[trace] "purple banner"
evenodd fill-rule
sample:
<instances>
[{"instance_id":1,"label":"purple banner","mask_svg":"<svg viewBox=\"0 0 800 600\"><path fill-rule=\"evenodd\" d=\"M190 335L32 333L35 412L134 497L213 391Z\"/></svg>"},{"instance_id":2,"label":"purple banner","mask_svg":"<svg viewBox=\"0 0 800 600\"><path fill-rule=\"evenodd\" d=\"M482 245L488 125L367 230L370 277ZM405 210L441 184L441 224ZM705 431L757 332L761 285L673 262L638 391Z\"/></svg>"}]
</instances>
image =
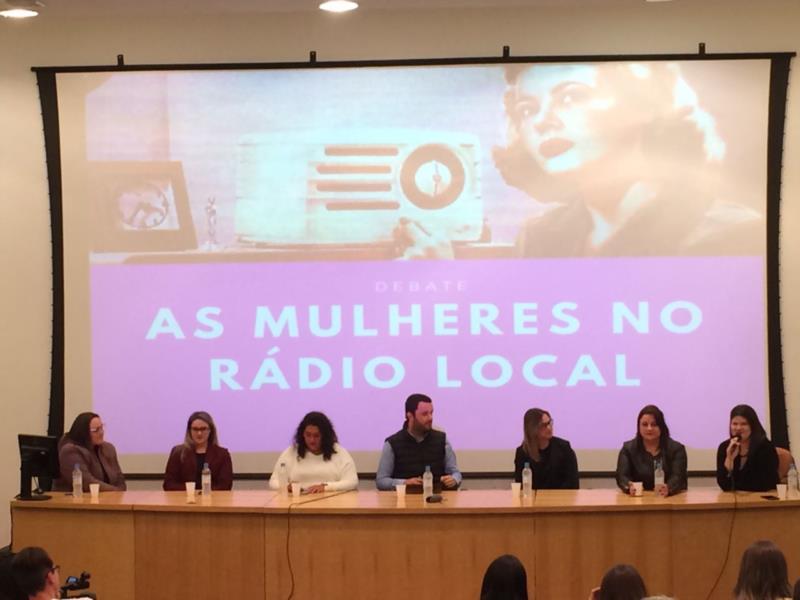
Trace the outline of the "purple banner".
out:
<instances>
[{"instance_id":1,"label":"purple banner","mask_svg":"<svg viewBox=\"0 0 800 600\"><path fill-rule=\"evenodd\" d=\"M94 407L113 428L111 438L121 453L164 453L176 440L192 410L207 410L215 417L224 445L238 452L277 451L286 447L303 413L321 409L334 421L341 443L350 450L376 450L403 422L403 401L410 392L423 392L434 398L435 420L459 449L507 449L519 444L523 411L536 405L551 410L559 434L578 448L615 448L635 434L635 417L642 405L653 403L664 409L673 437L694 448L713 448L726 434L728 410L737 403L748 403L765 414L765 356L762 257L708 257L692 258L513 260L471 261L114 265L92 265L93 381Z\"/></svg>"}]
</instances>

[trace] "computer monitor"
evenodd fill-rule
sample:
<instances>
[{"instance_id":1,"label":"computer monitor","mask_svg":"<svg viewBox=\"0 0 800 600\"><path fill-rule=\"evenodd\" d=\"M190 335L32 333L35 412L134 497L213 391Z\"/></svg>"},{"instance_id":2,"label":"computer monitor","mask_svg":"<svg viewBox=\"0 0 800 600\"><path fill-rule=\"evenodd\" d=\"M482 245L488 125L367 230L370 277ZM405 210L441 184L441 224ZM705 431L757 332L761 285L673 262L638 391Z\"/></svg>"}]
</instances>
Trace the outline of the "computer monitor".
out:
<instances>
[{"instance_id":1,"label":"computer monitor","mask_svg":"<svg viewBox=\"0 0 800 600\"><path fill-rule=\"evenodd\" d=\"M21 465L20 493L16 498L20 500L48 500L50 496L43 494L32 494L31 477L54 479L59 477L58 446L58 437L48 436L18 434Z\"/></svg>"}]
</instances>

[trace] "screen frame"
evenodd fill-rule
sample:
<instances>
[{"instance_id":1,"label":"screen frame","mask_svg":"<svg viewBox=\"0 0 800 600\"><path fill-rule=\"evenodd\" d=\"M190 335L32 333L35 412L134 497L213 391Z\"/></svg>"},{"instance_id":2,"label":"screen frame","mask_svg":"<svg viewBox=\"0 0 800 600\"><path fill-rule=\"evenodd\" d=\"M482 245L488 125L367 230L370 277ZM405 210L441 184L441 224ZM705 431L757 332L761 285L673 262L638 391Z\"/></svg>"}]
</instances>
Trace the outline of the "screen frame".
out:
<instances>
[{"instance_id":1,"label":"screen frame","mask_svg":"<svg viewBox=\"0 0 800 600\"><path fill-rule=\"evenodd\" d=\"M697 54L662 54L511 56L507 46L502 57L481 57L333 61L316 61L316 52L311 52L307 62L155 64L125 65L123 55L119 55L117 65L73 66L40 66L30 68L37 76L43 120L50 204L52 250L53 296L51 371L48 435L60 437L64 433L65 367L64 264L60 145L56 75L60 73L160 71L319 69L383 67L482 65L502 65L518 63L548 63L669 61L770 60L768 123L766 213L766 292L768 395L771 440L775 445L789 449L789 441L782 354L780 296L780 215L783 147L790 64L796 52L727 53L706 53L702 44ZM466 476L494 477L505 476L509 473L465 472ZM582 476L609 476L608 472L582 472ZM129 474L136 478L155 478L161 476L154 474ZM237 477L245 479L260 476L252 473L237 473ZM710 475L705 471L690 471L691 475Z\"/></svg>"}]
</instances>

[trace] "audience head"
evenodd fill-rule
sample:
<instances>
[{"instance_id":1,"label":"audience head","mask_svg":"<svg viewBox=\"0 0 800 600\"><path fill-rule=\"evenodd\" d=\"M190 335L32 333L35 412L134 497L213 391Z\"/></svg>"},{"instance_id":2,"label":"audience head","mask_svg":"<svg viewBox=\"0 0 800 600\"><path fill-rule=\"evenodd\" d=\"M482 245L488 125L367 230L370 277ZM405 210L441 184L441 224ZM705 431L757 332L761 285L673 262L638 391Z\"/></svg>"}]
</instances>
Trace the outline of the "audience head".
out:
<instances>
[{"instance_id":1,"label":"audience head","mask_svg":"<svg viewBox=\"0 0 800 600\"><path fill-rule=\"evenodd\" d=\"M656 441L663 449L670 437L670 433L663 413L656 405L647 405L641 409L637 418L637 428L636 437L637 441L640 446L646 441Z\"/></svg>"},{"instance_id":2,"label":"audience head","mask_svg":"<svg viewBox=\"0 0 800 600\"><path fill-rule=\"evenodd\" d=\"M409 395L405 402L405 411L406 421L404 425L409 431L418 435L422 435L428 432L432 429L433 417L433 411L432 400L429 396L422 394L416 393Z\"/></svg>"},{"instance_id":3,"label":"audience head","mask_svg":"<svg viewBox=\"0 0 800 600\"><path fill-rule=\"evenodd\" d=\"M64 437L75 444L91 449L95 446L101 445L104 441L104 426L102 420L96 413L90 412L83 412L76 416L69 430Z\"/></svg>"},{"instance_id":4,"label":"audience head","mask_svg":"<svg viewBox=\"0 0 800 600\"><path fill-rule=\"evenodd\" d=\"M786 559L780 549L773 543L769 541L757 541L747 548L742 557L738 578L734 591L734 597L738 600L775 600L788 597L791 592L788 580Z\"/></svg>"},{"instance_id":5,"label":"audience head","mask_svg":"<svg viewBox=\"0 0 800 600\"><path fill-rule=\"evenodd\" d=\"M11 565L12 574L19 591L28 597L33 597L42 592L45 592L55 598L60 586L58 568L44 549L37 547L26 547L14 556Z\"/></svg>"},{"instance_id":6,"label":"audience head","mask_svg":"<svg viewBox=\"0 0 800 600\"><path fill-rule=\"evenodd\" d=\"M800 600L800 579L799 579L795 582L793 590L792 600Z\"/></svg>"},{"instance_id":7,"label":"audience head","mask_svg":"<svg viewBox=\"0 0 800 600\"><path fill-rule=\"evenodd\" d=\"M488 567L484 576L481 589L481 600L528 600L527 585L527 575L524 567L518 558L512 555L502 555L494 560Z\"/></svg>"},{"instance_id":8,"label":"audience head","mask_svg":"<svg viewBox=\"0 0 800 600\"><path fill-rule=\"evenodd\" d=\"M755 411L751 406L744 404L736 405L731 411L730 416L730 436L733 437L737 435L741 436L742 441L750 440L755 444L766 438L766 433Z\"/></svg>"},{"instance_id":9,"label":"audience head","mask_svg":"<svg viewBox=\"0 0 800 600\"><path fill-rule=\"evenodd\" d=\"M543 409L537 408L532 408L525 412L523 420L523 430L524 434L522 446L526 454L535 460L539 460L539 452L543 441L549 442L553 435L552 418L549 412Z\"/></svg>"},{"instance_id":10,"label":"audience head","mask_svg":"<svg viewBox=\"0 0 800 600\"><path fill-rule=\"evenodd\" d=\"M644 582L638 572L633 566L625 564L618 564L605 573L601 582L599 593L597 595L597 600L641 600L648 595L646 589Z\"/></svg>"},{"instance_id":11,"label":"audience head","mask_svg":"<svg viewBox=\"0 0 800 600\"><path fill-rule=\"evenodd\" d=\"M204 411L196 411L191 414L187 421L185 437L185 445L193 449L198 447L213 446L218 445L217 430L214 422L210 414Z\"/></svg>"},{"instance_id":12,"label":"audience head","mask_svg":"<svg viewBox=\"0 0 800 600\"><path fill-rule=\"evenodd\" d=\"M299 458L304 458L307 450L316 455L322 454L325 461L329 460L335 452L334 445L339 442L332 423L324 413L314 411L306 414L298 426L295 435L295 444Z\"/></svg>"}]
</instances>

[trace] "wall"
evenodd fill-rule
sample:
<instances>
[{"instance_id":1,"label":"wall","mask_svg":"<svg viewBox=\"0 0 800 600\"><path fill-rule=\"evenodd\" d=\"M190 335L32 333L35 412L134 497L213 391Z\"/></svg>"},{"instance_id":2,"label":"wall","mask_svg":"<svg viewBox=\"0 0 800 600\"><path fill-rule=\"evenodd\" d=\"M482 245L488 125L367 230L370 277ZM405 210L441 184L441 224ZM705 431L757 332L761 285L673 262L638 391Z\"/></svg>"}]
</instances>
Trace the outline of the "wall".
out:
<instances>
[{"instance_id":1,"label":"wall","mask_svg":"<svg viewBox=\"0 0 800 600\"><path fill-rule=\"evenodd\" d=\"M177 17L62 19L43 17L25 22L0 21L0 282L0 423L0 499L9 498L18 491L18 462L16 432L45 432L48 412L51 316L50 228L42 129L36 85L30 66L114 64L116 55L123 52L128 64L306 60L309 50L317 50L319 60L500 55L502 45L510 45L515 55L640 53L693 53L701 41L713 52L798 51L800 44L800 4L794 0L684 0L671 3L630 2L616 8L579 7L370 12L366 9L346 16L311 13L183 18ZM785 148L781 246L782 310L786 388L793 447L800 447L800 236L800 73L796 65L791 79ZM0 546L10 540L8 515L0 517Z\"/></svg>"}]
</instances>

